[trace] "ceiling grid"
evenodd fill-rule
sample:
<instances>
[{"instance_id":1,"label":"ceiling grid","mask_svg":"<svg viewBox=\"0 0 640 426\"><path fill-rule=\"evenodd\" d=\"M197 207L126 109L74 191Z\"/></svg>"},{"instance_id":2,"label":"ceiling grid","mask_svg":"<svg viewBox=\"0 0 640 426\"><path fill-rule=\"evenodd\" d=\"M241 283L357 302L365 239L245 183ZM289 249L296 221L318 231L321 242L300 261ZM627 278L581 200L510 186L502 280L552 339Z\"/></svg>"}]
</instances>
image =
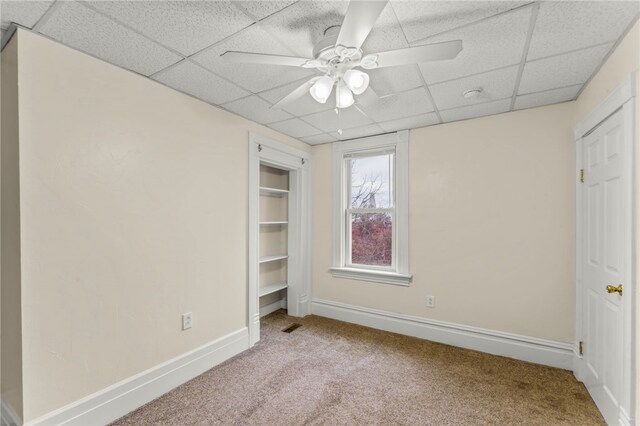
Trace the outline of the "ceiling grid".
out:
<instances>
[{"instance_id":1,"label":"ceiling grid","mask_svg":"<svg viewBox=\"0 0 640 426\"><path fill-rule=\"evenodd\" d=\"M321 39L327 27L341 24L348 6L347 1L163 1L149 2L127 1L58 0L22 1L3 0L0 4L0 29L6 42L9 24L16 24L199 99L268 126L312 145L465 119L574 100L638 18L639 2L609 1L575 2L551 1L478 1L472 2L391 0L381 14L362 48L364 54L375 53L460 39L464 48L454 60L370 70L371 88L355 97L356 103L336 116L333 103L318 104L308 94L282 109L272 107L292 90L319 74L316 70L268 65L229 63L219 56L228 50L280 55L310 57L313 45ZM481 89L476 97L463 97L463 91Z\"/></svg>"}]
</instances>

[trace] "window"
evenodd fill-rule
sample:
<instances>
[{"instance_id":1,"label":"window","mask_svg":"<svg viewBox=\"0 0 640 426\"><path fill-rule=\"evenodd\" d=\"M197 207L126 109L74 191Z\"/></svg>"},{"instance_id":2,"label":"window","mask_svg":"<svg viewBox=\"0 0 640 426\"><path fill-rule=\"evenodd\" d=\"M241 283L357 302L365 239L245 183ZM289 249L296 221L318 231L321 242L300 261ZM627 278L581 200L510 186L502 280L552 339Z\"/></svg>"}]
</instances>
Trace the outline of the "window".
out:
<instances>
[{"instance_id":1,"label":"window","mask_svg":"<svg viewBox=\"0 0 640 426\"><path fill-rule=\"evenodd\" d=\"M407 186L408 168L408 131L334 144L334 264L331 270L333 276L402 285L408 285L411 277L408 273L408 217L407 204L408 190Z\"/></svg>"}]
</instances>

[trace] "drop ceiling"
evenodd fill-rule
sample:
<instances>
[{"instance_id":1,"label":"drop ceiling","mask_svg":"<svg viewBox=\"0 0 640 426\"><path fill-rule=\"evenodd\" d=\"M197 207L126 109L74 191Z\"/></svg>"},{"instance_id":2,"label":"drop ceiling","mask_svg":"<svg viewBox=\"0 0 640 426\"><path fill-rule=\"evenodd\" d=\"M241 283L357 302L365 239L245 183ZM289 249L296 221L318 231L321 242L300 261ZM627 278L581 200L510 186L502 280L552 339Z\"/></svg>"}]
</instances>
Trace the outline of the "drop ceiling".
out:
<instances>
[{"instance_id":1,"label":"drop ceiling","mask_svg":"<svg viewBox=\"0 0 640 426\"><path fill-rule=\"evenodd\" d=\"M282 110L270 107L315 74L313 70L266 65L228 63L219 55L230 50L310 57L314 43L321 39L325 28L342 23L348 1L2 1L0 5L2 38L12 22L55 40L313 145L454 121L574 100L620 39L638 18L640 3L636 1L556 1L534 2L504 1L424 1L390 0L363 46L363 52L370 53L459 39L463 41L463 50L455 60L369 71L372 90L356 97L356 104L336 115L331 104L319 104L307 95ZM469 100L461 95L470 88L483 88L480 96Z\"/></svg>"}]
</instances>

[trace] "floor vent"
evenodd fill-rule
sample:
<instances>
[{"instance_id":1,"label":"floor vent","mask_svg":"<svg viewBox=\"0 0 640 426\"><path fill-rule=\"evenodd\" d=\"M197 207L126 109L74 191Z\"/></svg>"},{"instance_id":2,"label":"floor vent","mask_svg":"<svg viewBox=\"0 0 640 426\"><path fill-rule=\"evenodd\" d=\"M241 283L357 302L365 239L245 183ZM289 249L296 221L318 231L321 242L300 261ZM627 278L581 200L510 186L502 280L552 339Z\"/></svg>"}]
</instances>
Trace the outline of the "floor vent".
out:
<instances>
[{"instance_id":1,"label":"floor vent","mask_svg":"<svg viewBox=\"0 0 640 426\"><path fill-rule=\"evenodd\" d=\"M286 333L290 333L297 329L298 328L302 326L301 324L295 323L288 327L282 330L282 331Z\"/></svg>"}]
</instances>

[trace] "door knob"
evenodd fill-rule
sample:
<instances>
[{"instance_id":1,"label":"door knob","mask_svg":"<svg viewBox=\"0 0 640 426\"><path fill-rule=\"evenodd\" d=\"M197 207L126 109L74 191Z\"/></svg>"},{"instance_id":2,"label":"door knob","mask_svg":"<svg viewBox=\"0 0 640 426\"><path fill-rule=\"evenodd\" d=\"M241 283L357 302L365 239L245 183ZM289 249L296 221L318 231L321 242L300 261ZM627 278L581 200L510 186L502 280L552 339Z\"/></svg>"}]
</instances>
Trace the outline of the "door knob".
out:
<instances>
[{"instance_id":1,"label":"door knob","mask_svg":"<svg viewBox=\"0 0 640 426\"><path fill-rule=\"evenodd\" d=\"M608 293L619 293L619 294L621 297L623 292L623 288L622 284L621 284L616 287L612 285L607 285L606 289Z\"/></svg>"}]
</instances>

